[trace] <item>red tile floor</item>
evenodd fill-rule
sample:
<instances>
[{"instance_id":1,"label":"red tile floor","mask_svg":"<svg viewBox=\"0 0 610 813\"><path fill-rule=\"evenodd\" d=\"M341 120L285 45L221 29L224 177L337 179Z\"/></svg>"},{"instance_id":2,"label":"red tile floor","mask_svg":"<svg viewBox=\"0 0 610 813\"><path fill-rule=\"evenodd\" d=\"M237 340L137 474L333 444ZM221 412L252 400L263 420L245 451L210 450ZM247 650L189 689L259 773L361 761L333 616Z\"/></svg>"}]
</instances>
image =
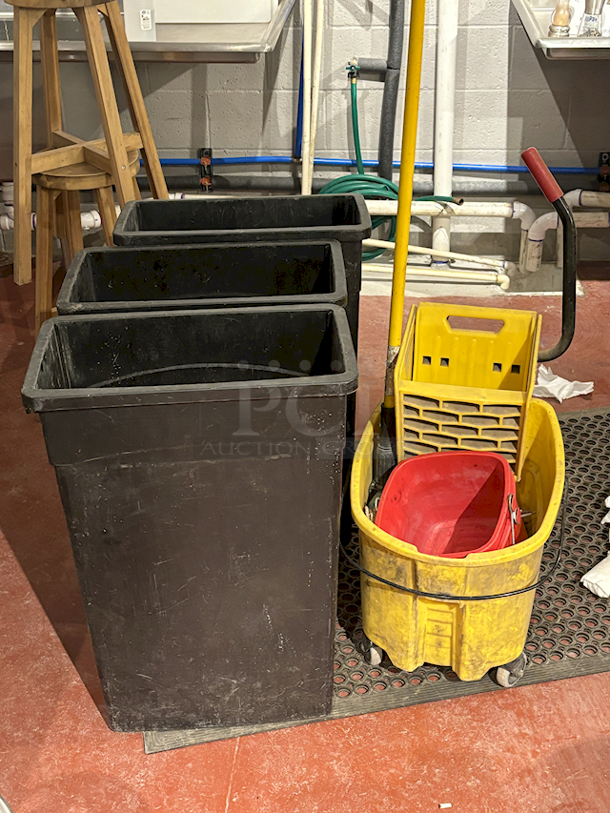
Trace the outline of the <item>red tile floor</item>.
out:
<instances>
[{"instance_id":1,"label":"red tile floor","mask_svg":"<svg viewBox=\"0 0 610 813\"><path fill-rule=\"evenodd\" d=\"M89 642L53 471L47 461L40 425L22 409L19 392L32 346L33 286L15 287L6 272L0 284L0 794L16 813L309 813L351 813L355 810L435 811L448 804L455 813L513 813L524 810L544 813L607 813L610 793L610 673L441 702L214 743L146 757L140 735L115 734L107 728L93 698L99 698ZM610 279L585 281L586 296L580 298L576 342L553 369L568 378L596 381L593 395L566 403L563 410L610 405ZM386 298L364 297L362 304L361 356L361 416L364 420L380 395L388 306ZM503 305L538 309L544 316L543 343L554 341L559 325L557 297L507 297ZM600 276L582 268L583 276Z\"/></svg>"}]
</instances>

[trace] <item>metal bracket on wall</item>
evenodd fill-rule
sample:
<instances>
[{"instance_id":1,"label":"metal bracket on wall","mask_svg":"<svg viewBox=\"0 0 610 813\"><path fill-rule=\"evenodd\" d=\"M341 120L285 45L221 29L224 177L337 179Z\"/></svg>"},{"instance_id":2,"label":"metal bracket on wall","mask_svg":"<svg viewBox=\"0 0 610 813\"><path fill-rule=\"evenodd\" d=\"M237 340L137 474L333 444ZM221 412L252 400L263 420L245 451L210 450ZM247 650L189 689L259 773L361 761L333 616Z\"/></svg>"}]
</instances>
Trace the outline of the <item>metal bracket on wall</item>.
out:
<instances>
[{"instance_id":1,"label":"metal bracket on wall","mask_svg":"<svg viewBox=\"0 0 610 813\"><path fill-rule=\"evenodd\" d=\"M210 193L212 190L213 179L212 160L212 148L200 148L198 151L198 157L200 161L199 169L200 175L200 181L201 191Z\"/></svg>"}]
</instances>

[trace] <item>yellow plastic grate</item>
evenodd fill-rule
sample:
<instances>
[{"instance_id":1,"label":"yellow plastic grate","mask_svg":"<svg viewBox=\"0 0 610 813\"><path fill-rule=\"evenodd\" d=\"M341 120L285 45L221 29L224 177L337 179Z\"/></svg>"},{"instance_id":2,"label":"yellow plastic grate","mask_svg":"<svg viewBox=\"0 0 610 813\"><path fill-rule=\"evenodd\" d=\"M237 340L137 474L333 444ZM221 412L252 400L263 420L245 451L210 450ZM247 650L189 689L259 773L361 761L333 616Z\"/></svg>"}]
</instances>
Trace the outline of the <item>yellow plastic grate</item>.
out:
<instances>
[{"instance_id":1,"label":"yellow plastic grate","mask_svg":"<svg viewBox=\"0 0 610 813\"><path fill-rule=\"evenodd\" d=\"M519 479L521 471L519 449L520 439L533 389L541 323L541 316L533 312L426 303L412 307L395 373L396 416L399 460L415 455L454 449L496 452L507 458Z\"/></svg>"}]
</instances>

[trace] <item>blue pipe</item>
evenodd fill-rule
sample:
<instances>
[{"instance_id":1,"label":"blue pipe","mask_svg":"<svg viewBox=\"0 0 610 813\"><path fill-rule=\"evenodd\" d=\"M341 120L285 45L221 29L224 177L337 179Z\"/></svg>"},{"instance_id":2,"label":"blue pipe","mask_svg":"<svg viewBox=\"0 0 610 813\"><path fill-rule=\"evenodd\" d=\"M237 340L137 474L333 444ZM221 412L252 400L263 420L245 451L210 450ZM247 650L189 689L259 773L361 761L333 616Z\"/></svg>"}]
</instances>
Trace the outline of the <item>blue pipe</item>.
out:
<instances>
[{"instance_id":1,"label":"blue pipe","mask_svg":"<svg viewBox=\"0 0 610 813\"><path fill-rule=\"evenodd\" d=\"M303 119L304 105L303 69L303 47L302 49L301 58L300 77L297 108L297 116L295 134L295 139L294 158L299 160L302 156Z\"/></svg>"},{"instance_id":2,"label":"blue pipe","mask_svg":"<svg viewBox=\"0 0 610 813\"><path fill-rule=\"evenodd\" d=\"M246 156L242 157L226 157L214 158L212 162L215 165L229 165L252 164L265 164L276 163L280 164L287 163L294 163L294 159L289 156Z\"/></svg>"},{"instance_id":3,"label":"blue pipe","mask_svg":"<svg viewBox=\"0 0 610 813\"><path fill-rule=\"evenodd\" d=\"M291 156L231 156L213 158L212 164L216 166L264 164L289 164L295 162ZM526 166L504 165L466 164L454 164L453 171L486 172L504 174L528 174ZM567 167L549 167L550 171L555 174L570 175L598 175L599 168ZM319 166L337 166L356 167L356 162L350 159L336 158L315 158L315 164ZM160 162L162 166L200 166L200 159L178 158L161 158ZM430 162L416 162L415 167L421 170L432 170L435 166ZM363 166L373 168L377 167L377 160L363 160ZM400 162L393 161L393 167L400 168Z\"/></svg>"},{"instance_id":4,"label":"blue pipe","mask_svg":"<svg viewBox=\"0 0 610 813\"><path fill-rule=\"evenodd\" d=\"M198 159L186 158L165 158L167 159L160 158L160 165L171 166L200 166L202 162ZM140 165L143 166L143 161L140 159Z\"/></svg>"}]
</instances>

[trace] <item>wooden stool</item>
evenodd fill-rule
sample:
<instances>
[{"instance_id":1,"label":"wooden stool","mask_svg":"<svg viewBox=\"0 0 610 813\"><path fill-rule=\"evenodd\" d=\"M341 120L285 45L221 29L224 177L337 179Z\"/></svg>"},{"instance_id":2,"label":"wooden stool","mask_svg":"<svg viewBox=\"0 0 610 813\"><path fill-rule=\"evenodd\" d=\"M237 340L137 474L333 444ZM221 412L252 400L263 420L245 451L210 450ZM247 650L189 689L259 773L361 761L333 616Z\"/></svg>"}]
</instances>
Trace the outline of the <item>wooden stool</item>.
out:
<instances>
[{"instance_id":1,"label":"wooden stool","mask_svg":"<svg viewBox=\"0 0 610 813\"><path fill-rule=\"evenodd\" d=\"M140 149L153 195L157 198L167 198L168 194L117 0L106 3L95 0L7 0L14 8L14 93L13 97L14 153L14 278L18 285L31 281L31 194L32 176L76 164L86 163L112 176L120 206L136 197L134 182L127 157L127 151ZM86 142L63 131L59 78L59 64L55 13L57 9L73 9L82 28L105 137L99 140ZM47 125L47 149L32 155L32 29L40 20L40 41ZM123 134L102 31L99 13L103 15L125 92L135 132Z\"/></svg>"},{"instance_id":2,"label":"wooden stool","mask_svg":"<svg viewBox=\"0 0 610 813\"><path fill-rule=\"evenodd\" d=\"M89 164L82 163L36 175L33 179L37 188L35 305L35 329L37 334L42 323L52 315L53 251L53 236L61 231L66 236L70 261L83 246L79 192L92 190L96 193L106 245L113 245L112 236L117 217L112 186L114 177ZM134 151L128 154L127 164L133 184L139 167L139 155ZM57 219L62 221L54 228L55 202L61 195L61 210Z\"/></svg>"}]
</instances>

